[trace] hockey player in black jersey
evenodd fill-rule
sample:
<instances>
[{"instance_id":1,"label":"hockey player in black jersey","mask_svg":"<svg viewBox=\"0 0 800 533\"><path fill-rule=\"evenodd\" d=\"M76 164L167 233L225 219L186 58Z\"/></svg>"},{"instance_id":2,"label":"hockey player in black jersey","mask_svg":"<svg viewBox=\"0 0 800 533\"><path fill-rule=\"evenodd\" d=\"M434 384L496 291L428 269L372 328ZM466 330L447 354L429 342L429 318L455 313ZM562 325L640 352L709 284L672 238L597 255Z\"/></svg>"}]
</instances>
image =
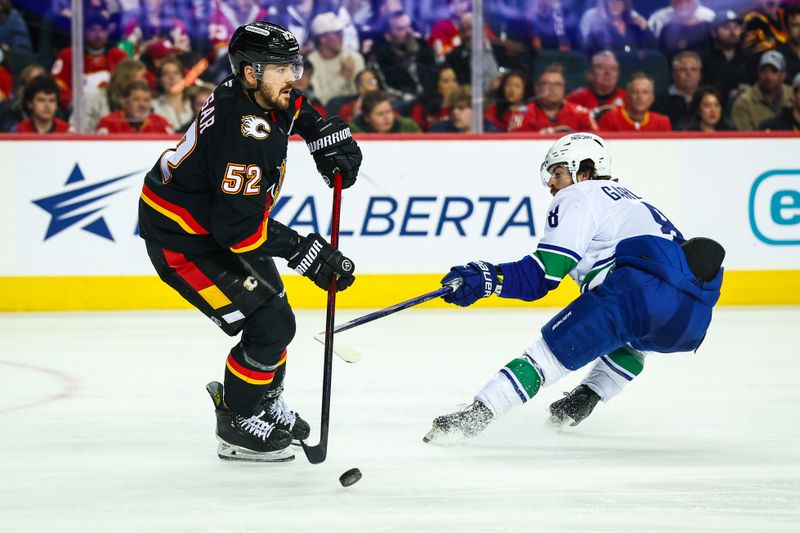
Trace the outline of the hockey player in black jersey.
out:
<instances>
[{"instance_id":1,"label":"hockey player in black jersey","mask_svg":"<svg viewBox=\"0 0 800 533\"><path fill-rule=\"evenodd\" d=\"M303 236L269 216L283 185L289 136L297 132L307 141L317 167L328 185L332 186L335 172L341 174L344 189L355 183L362 155L346 124L338 116L324 120L292 85L302 75L302 61L294 34L273 23L257 22L238 27L231 40L228 51L233 73L216 88L177 147L163 153L145 179L139 206L140 228L150 258L160 277L230 336L242 335L227 357L223 384L214 381L206 387L216 407L219 458L261 461L286 461L294 457L288 448L292 440L308 438L310 426L285 404L282 395L288 345L295 334L295 319L273 260L277 256L325 290L335 277L338 290L344 290L354 282L353 263L318 234Z\"/></svg>"}]
</instances>

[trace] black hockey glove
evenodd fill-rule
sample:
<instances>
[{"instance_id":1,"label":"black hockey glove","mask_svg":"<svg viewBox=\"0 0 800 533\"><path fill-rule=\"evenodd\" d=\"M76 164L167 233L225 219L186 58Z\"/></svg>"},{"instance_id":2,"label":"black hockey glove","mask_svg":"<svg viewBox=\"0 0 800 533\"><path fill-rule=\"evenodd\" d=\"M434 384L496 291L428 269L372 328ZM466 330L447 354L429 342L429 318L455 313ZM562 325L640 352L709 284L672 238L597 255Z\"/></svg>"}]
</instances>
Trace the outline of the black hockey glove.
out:
<instances>
[{"instance_id":1,"label":"black hockey glove","mask_svg":"<svg viewBox=\"0 0 800 533\"><path fill-rule=\"evenodd\" d=\"M334 116L327 120L320 119L316 124L318 128L317 137L307 143L311 153L314 158L318 170L329 187L333 187L335 173L339 172L342 176L342 188L348 188L355 183L362 159L361 151L357 144L352 138L349 126L338 116Z\"/></svg>"},{"instance_id":2,"label":"black hockey glove","mask_svg":"<svg viewBox=\"0 0 800 533\"><path fill-rule=\"evenodd\" d=\"M323 237L316 233L312 233L303 238L289 257L288 266L303 275L311 279L320 288L327 290L333 277L336 276L337 291L343 291L354 282L354 263L340 252L332 247Z\"/></svg>"}]
</instances>

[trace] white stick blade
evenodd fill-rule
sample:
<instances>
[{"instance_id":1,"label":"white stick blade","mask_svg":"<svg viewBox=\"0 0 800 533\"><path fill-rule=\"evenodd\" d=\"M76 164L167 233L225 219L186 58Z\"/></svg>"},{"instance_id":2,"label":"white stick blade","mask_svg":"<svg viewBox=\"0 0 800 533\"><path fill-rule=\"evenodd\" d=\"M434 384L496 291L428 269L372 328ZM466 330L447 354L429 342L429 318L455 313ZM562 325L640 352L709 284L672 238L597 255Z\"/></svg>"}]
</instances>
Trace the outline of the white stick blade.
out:
<instances>
[{"instance_id":1,"label":"white stick blade","mask_svg":"<svg viewBox=\"0 0 800 533\"><path fill-rule=\"evenodd\" d=\"M333 352L343 360L349 363L358 363L362 358L361 353L353 347L341 342L337 340L334 340ZM325 341L325 333L321 332L314 336L315 340L324 345Z\"/></svg>"}]
</instances>

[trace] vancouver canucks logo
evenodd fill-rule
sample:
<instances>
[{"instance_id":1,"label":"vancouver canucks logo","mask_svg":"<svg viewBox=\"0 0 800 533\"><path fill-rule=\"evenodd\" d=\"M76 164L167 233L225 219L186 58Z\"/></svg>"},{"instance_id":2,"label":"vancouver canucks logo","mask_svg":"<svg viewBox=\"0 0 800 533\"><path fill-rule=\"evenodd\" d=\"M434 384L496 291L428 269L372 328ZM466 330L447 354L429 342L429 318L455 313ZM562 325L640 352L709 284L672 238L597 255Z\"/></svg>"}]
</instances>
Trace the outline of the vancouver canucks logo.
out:
<instances>
[{"instance_id":1,"label":"vancouver canucks logo","mask_svg":"<svg viewBox=\"0 0 800 533\"><path fill-rule=\"evenodd\" d=\"M258 140L262 140L267 138L271 132L271 128L266 119L252 115L247 115L242 117L242 127L241 131L243 136L247 137L251 137Z\"/></svg>"}]
</instances>

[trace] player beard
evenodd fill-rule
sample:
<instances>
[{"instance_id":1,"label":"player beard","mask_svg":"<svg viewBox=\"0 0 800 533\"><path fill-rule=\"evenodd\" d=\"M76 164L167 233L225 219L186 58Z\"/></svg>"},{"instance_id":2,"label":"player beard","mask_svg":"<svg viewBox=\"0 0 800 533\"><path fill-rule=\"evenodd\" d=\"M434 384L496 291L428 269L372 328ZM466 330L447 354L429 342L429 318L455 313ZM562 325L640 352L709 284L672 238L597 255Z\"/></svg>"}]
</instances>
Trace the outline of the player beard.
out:
<instances>
[{"instance_id":1,"label":"player beard","mask_svg":"<svg viewBox=\"0 0 800 533\"><path fill-rule=\"evenodd\" d=\"M286 93L283 91L290 91L294 85L290 83L276 91L272 86L260 82L258 89L258 93L265 107L269 109L284 110L288 108L290 100L290 93Z\"/></svg>"}]
</instances>

